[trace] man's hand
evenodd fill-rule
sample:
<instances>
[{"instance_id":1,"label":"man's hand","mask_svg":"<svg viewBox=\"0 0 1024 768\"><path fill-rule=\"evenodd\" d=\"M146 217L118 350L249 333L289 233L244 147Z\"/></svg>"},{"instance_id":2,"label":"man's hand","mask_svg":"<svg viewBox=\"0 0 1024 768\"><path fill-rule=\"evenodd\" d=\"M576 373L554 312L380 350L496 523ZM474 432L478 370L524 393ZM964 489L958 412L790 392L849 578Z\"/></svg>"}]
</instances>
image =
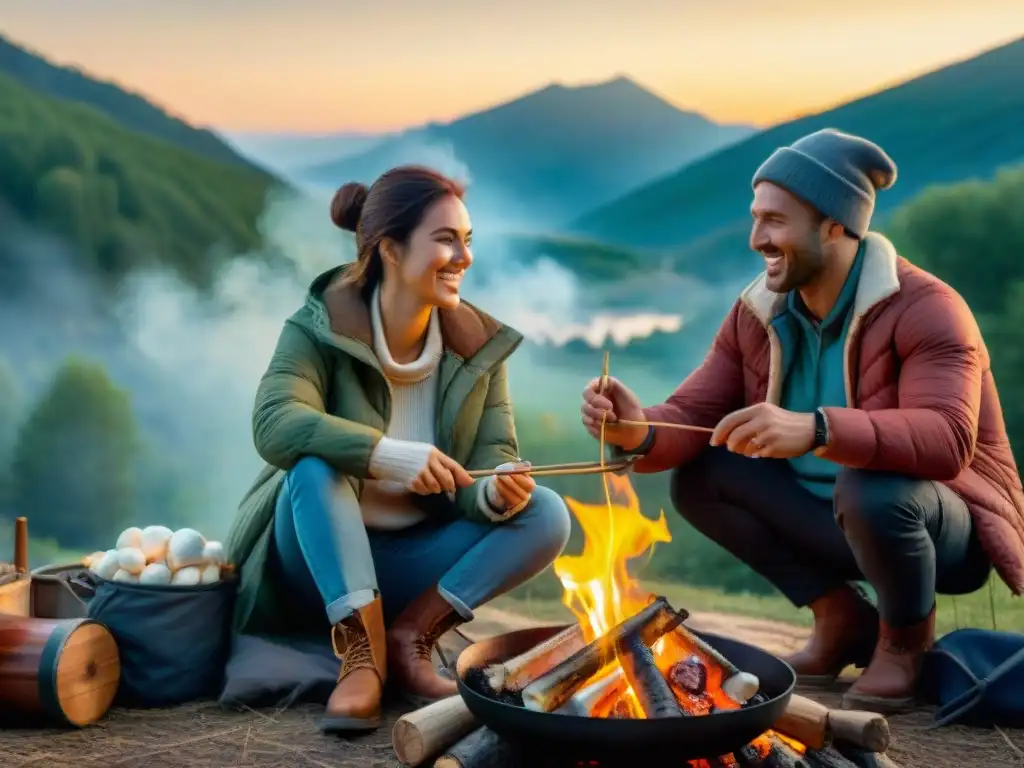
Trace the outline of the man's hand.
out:
<instances>
[{"instance_id":1,"label":"man's hand","mask_svg":"<svg viewBox=\"0 0 1024 768\"><path fill-rule=\"evenodd\" d=\"M722 419L716 427L710 440L712 446L725 445L732 452L755 458L774 458L783 459L794 458L805 454L813 448L815 433L815 418L813 413L799 413L788 411L769 403L760 403L734 412Z\"/></svg>"},{"instance_id":2,"label":"man's hand","mask_svg":"<svg viewBox=\"0 0 1024 768\"><path fill-rule=\"evenodd\" d=\"M648 427L618 424L619 420L642 422L646 420L639 400L636 395L617 379L608 376L607 386L603 393L599 394L600 379L592 380L583 391L583 403L581 407L582 424L595 439L600 438L602 418L606 418L605 429L605 439L608 444L617 446L627 451L632 450L643 443L647 436Z\"/></svg>"}]
</instances>

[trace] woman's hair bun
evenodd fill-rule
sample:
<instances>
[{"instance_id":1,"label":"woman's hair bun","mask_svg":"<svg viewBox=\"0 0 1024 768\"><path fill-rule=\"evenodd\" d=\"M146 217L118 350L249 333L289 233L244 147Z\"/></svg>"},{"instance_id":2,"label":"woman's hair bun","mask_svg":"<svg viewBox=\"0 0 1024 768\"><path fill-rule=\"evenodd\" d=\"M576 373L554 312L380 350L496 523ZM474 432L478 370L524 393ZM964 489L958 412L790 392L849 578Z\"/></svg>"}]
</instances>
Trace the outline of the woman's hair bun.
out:
<instances>
[{"instance_id":1,"label":"woman's hair bun","mask_svg":"<svg viewBox=\"0 0 1024 768\"><path fill-rule=\"evenodd\" d=\"M364 205L369 191L367 185L357 182L349 182L342 186L335 194L331 203L331 218L334 224L342 229L355 232L359 223Z\"/></svg>"}]
</instances>

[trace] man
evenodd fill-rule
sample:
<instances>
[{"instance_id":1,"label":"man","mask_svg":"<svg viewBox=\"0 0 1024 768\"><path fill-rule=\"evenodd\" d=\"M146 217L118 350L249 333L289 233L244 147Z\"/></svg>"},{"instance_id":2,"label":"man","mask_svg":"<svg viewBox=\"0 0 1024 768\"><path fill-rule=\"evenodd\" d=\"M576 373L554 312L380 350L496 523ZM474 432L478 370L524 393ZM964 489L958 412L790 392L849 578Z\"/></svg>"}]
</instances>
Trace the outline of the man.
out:
<instances>
[{"instance_id":1,"label":"man","mask_svg":"<svg viewBox=\"0 0 1024 768\"><path fill-rule=\"evenodd\" d=\"M764 256L766 271L743 292L721 327L705 360L663 404L644 409L630 389L614 379L600 396L593 381L584 392L583 423L595 437L605 417L607 442L642 457L635 466L640 473L672 470L672 498L679 512L697 529L762 574L796 605L812 608L814 630L806 648L787 659L804 682L830 682L850 663L866 669L844 697L846 707L892 712L911 708L922 657L934 640L935 593L970 593L985 584L993 565L1015 595L1024 590L1024 493L1006 434L986 349L969 308L949 286L898 256L888 239L868 231L877 191L893 184L897 168L883 150L865 139L825 129L776 151L754 174L750 247ZM715 427L709 441L706 434L623 424L618 421L673 423ZM877 592L878 610L850 582L867 580Z\"/></svg>"}]
</instances>

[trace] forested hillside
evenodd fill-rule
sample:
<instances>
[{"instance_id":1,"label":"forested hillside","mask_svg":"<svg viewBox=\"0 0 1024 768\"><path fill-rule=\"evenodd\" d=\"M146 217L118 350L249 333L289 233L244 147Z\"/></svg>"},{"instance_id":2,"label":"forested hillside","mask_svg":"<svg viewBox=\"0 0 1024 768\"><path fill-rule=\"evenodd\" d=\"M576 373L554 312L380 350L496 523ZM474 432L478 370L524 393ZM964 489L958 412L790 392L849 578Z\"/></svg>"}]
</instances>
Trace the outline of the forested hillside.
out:
<instances>
[{"instance_id":1,"label":"forested hillside","mask_svg":"<svg viewBox=\"0 0 1024 768\"><path fill-rule=\"evenodd\" d=\"M256 223L274 179L261 171L210 159L128 129L90 107L54 99L30 89L13 78L0 73L0 201L26 221L69 239L82 265L108 278L116 278L136 266L152 262L169 266L194 285L209 284L219 259L255 248L261 243ZM4 239L0 231L0 271L10 266L5 256Z\"/></svg>"},{"instance_id":2,"label":"forested hillside","mask_svg":"<svg viewBox=\"0 0 1024 768\"><path fill-rule=\"evenodd\" d=\"M126 90L117 84L97 79L76 68L56 65L43 56L35 53L7 39L0 35L0 73L5 73L35 91L59 99L91 106L127 128L165 141L195 153L218 161L250 168L256 167L211 131L193 126L182 120L172 116L143 96Z\"/></svg>"}]
</instances>

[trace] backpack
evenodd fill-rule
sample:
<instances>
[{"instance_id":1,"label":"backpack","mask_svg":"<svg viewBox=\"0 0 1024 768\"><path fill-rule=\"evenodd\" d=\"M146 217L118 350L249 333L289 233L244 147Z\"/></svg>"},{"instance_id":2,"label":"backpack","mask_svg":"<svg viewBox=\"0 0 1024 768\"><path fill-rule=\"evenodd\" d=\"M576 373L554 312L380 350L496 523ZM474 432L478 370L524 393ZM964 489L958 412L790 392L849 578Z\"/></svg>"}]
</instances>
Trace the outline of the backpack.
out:
<instances>
[{"instance_id":1,"label":"backpack","mask_svg":"<svg viewBox=\"0 0 1024 768\"><path fill-rule=\"evenodd\" d=\"M926 656L922 673L922 684L925 694L938 708L931 727L938 728L955 722L985 727L999 726L1024 727L1024 634L993 629L957 629L939 639ZM995 609L992 605L993 625L995 627Z\"/></svg>"}]
</instances>

